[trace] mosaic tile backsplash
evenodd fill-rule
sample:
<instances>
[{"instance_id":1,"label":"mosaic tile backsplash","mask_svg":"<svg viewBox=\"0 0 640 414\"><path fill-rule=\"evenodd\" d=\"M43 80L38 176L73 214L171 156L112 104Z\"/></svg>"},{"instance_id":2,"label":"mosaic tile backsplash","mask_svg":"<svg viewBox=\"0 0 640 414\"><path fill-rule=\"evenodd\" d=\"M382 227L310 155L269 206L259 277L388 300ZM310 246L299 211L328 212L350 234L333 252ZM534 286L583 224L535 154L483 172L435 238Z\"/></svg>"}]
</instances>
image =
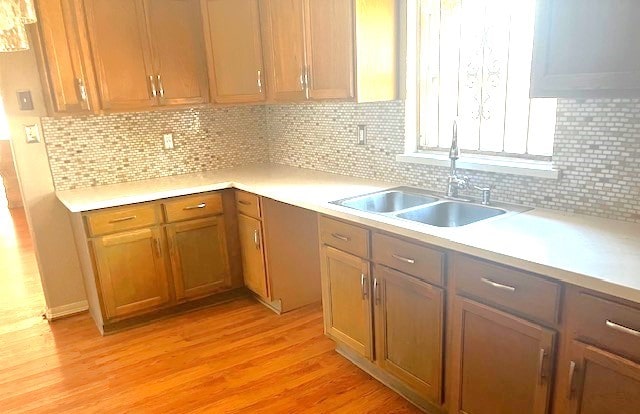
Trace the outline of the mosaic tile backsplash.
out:
<instances>
[{"instance_id":1,"label":"mosaic tile backsplash","mask_svg":"<svg viewBox=\"0 0 640 414\"><path fill-rule=\"evenodd\" d=\"M635 222L640 222L640 100L636 99L598 100L559 100L553 162L561 173L561 178L556 180L472 171L464 172L478 184L495 186L494 198L501 201ZM395 155L404 152L404 102L370 104L337 103L266 106L266 118L271 162L344 174L399 182L420 187L444 191L448 168L395 162ZM368 136L366 146L355 146L357 124L367 124Z\"/></svg>"},{"instance_id":2,"label":"mosaic tile backsplash","mask_svg":"<svg viewBox=\"0 0 640 414\"><path fill-rule=\"evenodd\" d=\"M63 190L109 184L225 168L251 163L268 161L267 141L264 130L264 108L260 106L239 106L235 107L215 108L207 107L182 110L145 112L81 117L43 118L42 125L56 190ZM174 150L163 149L163 133L173 133Z\"/></svg>"},{"instance_id":3,"label":"mosaic tile backsplash","mask_svg":"<svg viewBox=\"0 0 640 414\"><path fill-rule=\"evenodd\" d=\"M394 157L404 151L404 102L397 101L371 104L337 103L318 103L195 109L83 117L43 118L43 128L56 188L62 190L222 168L258 162L270 162L368 178L382 179L443 191L448 168L396 162ZM604 99L600 100L559 100L553 164L562 172L558 180L471 171L464 172L478 184L495 186L494 196L496 200L640 223L640 99ZM355 145L357 124L367 124L368 135L366 146ZM162 150L162 133L173 132L176 149L171 151Z\"/></svg>"}]
</instances>

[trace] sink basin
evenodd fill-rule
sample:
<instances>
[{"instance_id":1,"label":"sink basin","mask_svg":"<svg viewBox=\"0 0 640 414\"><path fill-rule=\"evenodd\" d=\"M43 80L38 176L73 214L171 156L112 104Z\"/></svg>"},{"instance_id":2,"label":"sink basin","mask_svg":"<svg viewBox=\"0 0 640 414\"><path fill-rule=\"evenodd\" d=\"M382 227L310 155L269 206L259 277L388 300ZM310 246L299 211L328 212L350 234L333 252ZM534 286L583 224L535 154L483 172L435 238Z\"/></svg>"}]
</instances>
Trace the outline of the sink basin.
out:
<instances>
[{"instance_id":1,"label":"sink basin","mask_svg":"<svg viewBox=\"0 0 640 414\"><path fill-rule=\"evenodd\" d=\"M396 216L400 218L439 227L457 227L467 225L482 220L501 215L507 212L501 209L459 202L449 201L440 203L431 205L398 214Z\"/></svg>"},{"instance_id":2,"label":"sink basin","mask_svg":"<svg viewBox=\"0 0 640 414\"><path fill-rule=\"evenodd\" d=\"M438 198L425 195L412 193L400 190L390 190L363 196L359 196L335 202L337 204L362 211L378 213L389 213L436 202Z\"/></svg>"}]
</instances>

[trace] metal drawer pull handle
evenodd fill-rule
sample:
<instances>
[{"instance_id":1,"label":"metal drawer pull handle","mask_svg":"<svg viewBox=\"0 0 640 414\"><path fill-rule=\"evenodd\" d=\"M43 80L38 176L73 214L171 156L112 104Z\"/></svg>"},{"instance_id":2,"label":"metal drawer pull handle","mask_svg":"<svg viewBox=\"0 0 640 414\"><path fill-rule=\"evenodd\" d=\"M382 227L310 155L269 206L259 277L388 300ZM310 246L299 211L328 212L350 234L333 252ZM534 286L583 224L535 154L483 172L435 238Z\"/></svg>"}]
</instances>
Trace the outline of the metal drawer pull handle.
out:
<instances>
[{"instance_id":1,"label":"metal drawer pull handle","mask_svg":"<svg viewBox=\"0 0 640 414\"><path fill-rule=\"evenodd\" d=\"M617 331L628 334L638 337L640 337L640 331L638 331L616 323L611 321L612 320L606 320L606 326Z\"/></svg>"},{"instance_id":2,"label":"metal drawer pull handle","mask_svg":"<svg viewBox=\"0 0 640 414\"><path fill-rule=\"evenodd\" d=\"M368 290L366 286L367 281L367 277L363 272L361 275L361 279L362 299L364 300L367 298L368 294Z\"/></svg>"},{"instance_id":3,"label":"metal drawer pull handle","mask_svg":"<svg viewBox=\"0 0 640 414\"><path fill-rule=\"evenodd\" d=\"M571 400L572 399L574 386L573 383L574 383L574 379L576 367L576 363L573 361L570 362L569 373L568 386L567 399Z\"/></svg>"},{"instance_id":4,"label":"metal drawer pull handle","mask_svg":"<svg viewBox=\"0 0 640 414\"><path fill-rule=\"evenodd\" d=\"M252 204L253 203L243 200L238 200L238 202L239 204L248 206Z\"/></svg>"},{"instance_id":5,"label":"metal drawer pull handle","mask_svg":"<svg viewBox=\"0 0 640 414\"><path fill-rule=\"evenodd\" d=\"M373 282L374 292L375 303L378 304L380 303L379 282L378 284L378 278L374 278Z\"/></svg>"},{"instance_id":6,"label":"metal drawer pull handle","mask_svg":"<svg viewBox=\"0 0 640 414\"><path fill-rule=\"evenodd\" d=\"M193 206L189 206L184 208L183 210L187 211L190 210L198 209L202 209L206 207L206 203L200 203L200 204Z\"/></svg>"},{"instance_id":7,"label":"metal drawer pull handle","mask_svg":"<svg viewBox=\"0 0 640 414\"><path fill-rule=\"evenodd\" d=\"M539 384L542 385L545 378L544 367L544 361L546 354L546 352L544 348L539 349L538 368L538 374Z\"/></svg>"},{"instance_id":8,"label":"metal drawer pull handle","mask_svg":"<svg viewBox=\"0 0 640 414\"><path fill-rule=\"evenodd\" d=\"M151 88L151 93L154 98L158 96L157 90L154 79L153 75L149 75L149 80Z\"/></svg>"},{"instance_id":9,"label":"metal drawer pull handle","mask_svg":"<svg viewBox=\"0 0 640 414\"><path fill-rule=\"evenodd\" d=\"M394 254L391 255L396 259L409 264L415 264L415 259L408 258Z\"/></svg>"},{"instance_id":10,"label":"metal drawer pull handle","mask_svg":"<svg viewBox=\"0 0 640 414\"><path fill-rule=\"evenodd\" d=\"M337 233L333 233L330 235L335 238L345 242L349 242L351 239L348 237Z\"/></svg>"},{"instance_id":11,"label":"metal drawer pull handle","mask_svg":"<svg viewBox=\"0 0 640 414\"><path fill-rule=\"evenodd\" d=\"M256 230L254 230L254 242L256 249L260 250L260 241L259 232L256 228Z\"/></svg>"},{"instance_id":12,"label":"metal drawer pull handle","mask_svg":"<svg viewBox=\"0 0 640 414\"><path fill-rule=\"evenodd\" d=\"M133 215L134 216L130 216L114 219L109 221L110 224L113 224L128 221L133 220L137 218L137 216Z\"/></svg>"},{"instance_id":13,"label":"metal drawer pull handle","mask_svg":"<svg viewBox=\"0 0 640 414\"><path fill-rule=\"evenodd\" d=\"M516 288L514 287L498 283L484 277L480 280L484 283L496 288L511 292L515 292Z\"/></svg>"},{"instance_id":14,"label":"metal drawer pull handle","mask_svg":"<svg viewBox=\"0 0 640 414\"><path fill-rule=\"evenodd\" d=\"M164 98L164 94L165 92L164 90L162 81L161 76L160 74L157 74L157 80L158 84L159 92L161 98Z\"/></svg>"}]
</instances>

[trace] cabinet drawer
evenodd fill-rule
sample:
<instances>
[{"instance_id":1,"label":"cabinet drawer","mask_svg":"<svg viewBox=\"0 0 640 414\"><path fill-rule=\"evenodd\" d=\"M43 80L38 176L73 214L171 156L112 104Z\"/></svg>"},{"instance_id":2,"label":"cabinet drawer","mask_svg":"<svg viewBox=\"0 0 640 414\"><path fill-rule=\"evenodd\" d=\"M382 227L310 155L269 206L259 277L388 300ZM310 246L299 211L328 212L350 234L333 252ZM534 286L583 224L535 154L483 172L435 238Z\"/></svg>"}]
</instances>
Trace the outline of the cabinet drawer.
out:
<instances>
[{"instance_id":1,"label":"cabinet drawer","mask_svg":"<svg viewBox=\"0 0 640 414\"><path fill-rule=\"evenodd\" d=\"M640 362L640 310L593 296L587 293L582 292L576 295L575 305L570 312L574 322L575 336L587 342L594 343L611 351Z\"/></svg>"},{"instance_id":2,"label":"cabinet drawer","mask_svg":"<svg viewBox=\"0 0 640 414\"><path fill-rule=\"evenodd\" d=\"M523 272L460 255L456 255L454 259L453 271L457 291L462 292L515 311L533 318L553 324L558 322L560 294L560 285L529 273Z\"/></svg>"},{"instance_id":3,"label":"cabinet drawer","mask_svg":"<svg viewBox=\"0 0 640 414\"><path fill-rule=\"evenodd\" d=\"M416 277L433 284L439 285L443 285L443 274L445 254L441 252L428 247L412 243L390 236L374 233L372 239L372 257L374 262L385 265Z\"/></svg>"},{"instance_id":4,"label":"cabinet drawer","mask_svg":"<svg viewBox=\"0 0 640 414\"><path fill-rule=\"evenodd\" d=\"M159 206L156 204L146 204L144 205L136 205L116 208L88 213L85 217L88 232L90 237L133 229L153 226L161 221L160 217Z\"/></svg>"},{"instance_id":5,"label":"cabinet drawer","mask_svg":"<svg viewBox=\"0 0 640 414\"><path fill-rule=\"evenodd\" d=\"M173 222L203 217L223 213L222 196L218 193L207 193L184 197L173 200L169 200L164 203L164 208L167 222Z\"/></svg>"},{"instance_id":6,"label":"cabinet drawer","mask_svg":"<svg viewBox=\"0 0 640 414\"><path fill-rule=\"evenodd\" d=\"M334 247L340 250L351 253L362 258L369 258L369 231L363 228L321 216L319 224L320 238L323 244Z\"/></svg>"},{"instance_id":7,"label":"cabinet drawer","mask_svg":"<svg viewBox=\"0 0 640 414\"><path fill-rule=\"evenodd\" d=\"M257 195L242 191L235 191L236 199L237 212L250 217L253 217L259 219L261 218L261 214L260 199Z\"/></svg>"}]
</instances>

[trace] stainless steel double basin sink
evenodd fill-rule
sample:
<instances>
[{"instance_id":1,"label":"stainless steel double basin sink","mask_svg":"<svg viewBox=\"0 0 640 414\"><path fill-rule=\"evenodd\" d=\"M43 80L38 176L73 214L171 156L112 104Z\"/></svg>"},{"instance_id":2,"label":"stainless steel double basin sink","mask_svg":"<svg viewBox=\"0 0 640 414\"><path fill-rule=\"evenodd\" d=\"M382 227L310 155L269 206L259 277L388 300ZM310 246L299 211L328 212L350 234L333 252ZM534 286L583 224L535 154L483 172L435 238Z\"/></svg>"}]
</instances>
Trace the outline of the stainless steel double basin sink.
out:
<instances>
[{"instance_id":1,"label":"stainless steel double basin sink","mask_svg":"<svg viewBox=\"0 0 640 414\"><path fill-rule=\"evenodd\" d=\"M361 211L386 215L438 227L458 227L506 214L513 211L520 212L527 210L518 206L512 206L509 210L502 208L477 204L471 202L450 200L423 190L406 187L400 187L374 193L338 200L331 203Z\"/></svg>"}]
</instances>

